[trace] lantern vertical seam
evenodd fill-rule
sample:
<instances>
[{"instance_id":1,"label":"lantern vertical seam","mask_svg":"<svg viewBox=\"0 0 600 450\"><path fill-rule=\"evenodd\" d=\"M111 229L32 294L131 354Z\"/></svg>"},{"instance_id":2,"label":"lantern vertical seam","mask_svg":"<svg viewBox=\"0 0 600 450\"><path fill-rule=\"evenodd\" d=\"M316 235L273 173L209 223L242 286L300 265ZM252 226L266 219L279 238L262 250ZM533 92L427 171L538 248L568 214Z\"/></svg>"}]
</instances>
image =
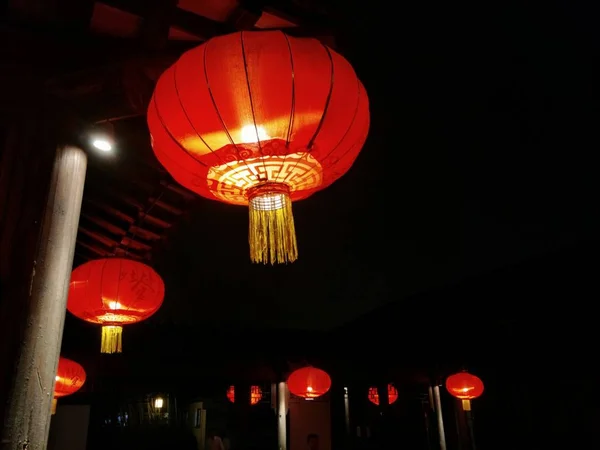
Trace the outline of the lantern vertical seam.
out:
<instances>
[{"instance_id":1,"label":"lantern vertical seam","mask_svg":"<svg viewBox=\"0 0 600 450\"><path fill-rule=\"evenodd\" d=\"M328 111L332 96L334 85L334 62L331 53L329 49L325 44L321 43L326 52L330 62L331 71L330 72L330 85L329 90L321 118L315 132L309 141L307 147L310 151L317 137L321 130Z\"/></svg>"},{"instance_id":2,"label":"lantern vertical seam","mask_svg":"<svg viewBox=\"0 0 600 450\"><path fill-rule=\"evenodd\" d=\"M293 54L289 40L288 36L285 33L281 32L285 38L290 57L291 77L292 85L291 108L287 134L286 137L286 148L289 148L294 123L295 115L295 100L296 95L295 90L295 72Z\"/></svg>"},{"instance_id":3,"label":"lantern vertical seam","mask_svg":"<svg viewBox=\"0 0 600 450\"><path fill-rule=\"evenodd\" d=\"M242 30L240 33L240 43L245 75L246 83L248 91L250 107L258 146L261 157L264 156L263 154L261 140L259 135L254 106L254 102L253 102L251 86L248 73L248 68L246 55L244 41L244 33ZM261 158L262 160L264 170L266 175L268 173L265 161L263 158Z\"/></svg>"},{"instance_id":4,"label":"lantern vertical seam","mask_svg":"<svg viewBox=\"0 0 600 450\"><path fill-rule=\"evenodd\" d=\"M352 119L346 130L336 145L332 149L329 153L322 158L323 161L336 151L341 144L342 144L355 123L356 119L359 109L361 97L361 83L357 76L356 78L357 82L357 100ZM355 148L356 143L348 148L338 159L339 160L343 158L346 154ZM323 174L324 170L322 164L319 167L319 173ZM314 164L306 173L307 174L316 168ZM327 185L323 183L322 188L326 187Z\"/></svg>"},{"instance_id":5,"label":"lantern vertical seam","mask_svg":"<svg viewBox=\"0 0 600 450\"><path fill-rule=\"evenodd\" d=\"M295 170L300 161L305 159L310 151L317 137L320 132L324 122L331 100L334 84L334 77L335 73L334 62L331 54L327 46L322 43L321 44L325 50L328 56L330 63L331 70L330 75L330 86L321 118L313 135L309 141L307 145L307 152L300 158L296 162L290 171L286 175L283 181L284 184L287 179ZM314 163L309 170L305 173L310 173L315 167ZM349 126L348 130L351 128Z\"/></svg>"},{"instance_id":6,"label":"lantern vertical seam","mask_svg":"<svg viewBox=\"0 0 600 450\"><path fill-rule=\"evenodd\" d=\"M221 158L218 153L213 150L204 139L198 131L196 127L191 120L187 111L184 105L181 97L179 93L179 89L177 81L176 73L177 69L177 63L173 67L173 79L175 91L178 101L182 111L186 118L190 126L194 131L198 137L215 157L222 163L219 165L224 165L229 168L233 168L229 164L229 163ZM176 142L181 150L183 151L193 159L199 162L206 167L207 167L202 161L189 152L169 133ZM222 171L218 172L223 175L227 172ZM214 170L214 166L210 168ZM207 50L204 48L204 52ZM163 127L166 129L166 126Z\"/></svg>"},{"instance_id":7,"label":"lantern vertical seam","mask_svg":"<svg viewBox=\"0 0 600 450\"><path fill-rule=\"evenodd\" d=\"M185 149L169 129L165 123L160 112L156 98L156 96L153 96L152 100L154 104L160 124L163 129L177 146L180 150L190 158L195 161L199 163L203 166L208 168L208 166L204 163L198 159L194 157L188 152ZM182 166L176 163L177 165Z\"/></svg>"},{"instance_id":8,"label":"lantern vertical seam","mask_svg":"<svg viewBox=\"0 0 600 450\"><path fill-rule=\"evenodd\" d=\"M295 114L296 93L295 88L295 70L294 65L293 54L288 36L285 33L281 32L285 39L289 53L290 59L291 76L292 86L291 107L287 133L286 138L286 149L289 149L294 124ZM283 159L282 164L284 164L288 155L287 152ZM282 182L285 182L289 174L288 172ZM278 182L280 174L279 172L275 181ZM297 160L296 165L299 164Z\"/></svg>"},{"instance_id":9,"label":"lantern vertical seam","mask_svg":"<svg viewBox=\"0 0 600 450\"><path fill-rule=\"evenodd\" d=\"M205 140L202 136L198 131L196 127L191 120L187 111L184 105L181 97L179 91L176 74L177 70L177 63L173 67L173 79L174 87L177 99L182 111L185 116L188 123L202 142L209 150L212 153L216 156L219 161L223 161L220 157ZM186 149L182 147L183 150L190 155L193 159L198 160L195 156L189 153ZM226 161L224 165L229 165Z\"/></svg>"},{"instance_id":10,"label":"lantern vertical seam","mask_svg":"<svg viewBox=\"0 0 600 450\"><path fill-rule=\"evenodd\" d=\"M233 140L229 131L222 117L215 100L214 97L209 80L207 67L206 60L206 56L208 52L208 48L212 40L206 41L203 57L203 70L207 87L212 104L214 109L223 128L224 133L226 134L230 142L233 146L236 152L238 157L238 161L242 161L246 166L249 171L252 172L250 167L246 159L241 157L237 144Z\"/></svg>"}]
</instances>

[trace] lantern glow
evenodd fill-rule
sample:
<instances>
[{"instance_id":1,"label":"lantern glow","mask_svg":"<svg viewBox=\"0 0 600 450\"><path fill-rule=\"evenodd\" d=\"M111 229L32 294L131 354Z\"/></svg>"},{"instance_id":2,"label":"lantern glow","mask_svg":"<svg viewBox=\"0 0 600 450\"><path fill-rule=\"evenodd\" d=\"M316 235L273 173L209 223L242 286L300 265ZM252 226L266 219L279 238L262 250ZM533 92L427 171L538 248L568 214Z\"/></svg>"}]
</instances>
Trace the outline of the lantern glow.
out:
<instances>
[{"instance_id":1,"label":"lantern glow","mask_svg":"<svg viewBox=\"0 0 600 450\"><path fill-rule=\"evenodd\" d=\"M341 56L317 40L290 37L279 31L250 31L216 37L187 52L159 78L148 111L148 122L153 150L157 158L178 183L204 197L235 205L247 205L249 209L249 241L251 261L258 263L284 263L296 261L298 254L291 203L305 198L330 185L348 171L365 142L369 127L369 108L367 95L350 64Z\"/></svg>"},{"instance_id":2,"label":"lantern glow","mask_svg":"<svg viewBox=\"0 0 600 450\"><path fill-rule=\"evenodd\" d=\"M78 391L84 384L86 380L86 373L82 366L76 362L60 356L58 364L57 373L55 377L54 393L52 403L51 413L56 414L57 399L64 396L70 395Z\"/></svg>"},{"instance_id":3,"label":"lantern glow","mask_svg":"<svg viewBox=\"0 0 600 450\"><path fill-rule=\"evenodd\" d=\"M156 312L161 306L164 296L164 283L158 274L151 268L139 262L120 258L93 260L76 268L72 273L67 308L72 314L90 323L102 325L101 353L120 353L122 349L122 326L144 320Z\"/></svg>"},{"instance_id":4,"label":"lantern glow","mask_svg":"<svg viewBox=\"0 0 600 450\"><path fill-rule=\"evenodd\" d=\"M396 402L398 398L398 392L396 388L392 384L388 384L387 388L388 402L388 406ZM372 403L376 405L380 405L379 391L377 387L370 387L368 391L368 400Z\"/></svg>"},{"instance_id":5,"label":"lantern glow","mask_svg":"<svg viewBox=\"0 0 600 450\"><path fill-rule=\"evenodd\" d=\"M463 409L465 411L471 411L471 405L470 401L479 397L484 393L484 384L480 378L465 371L449 376L446 381L446 388L451 395L461 400Z\"/></svg>"},{"instance_id":6,"label":"lantern glow","mask_svg":"<svg viewBox=\"0 0 600 450\"><path fill-rule=\"evenodd\" d=\"M295 371L290 374L287 381L289 391L293 394L307 400L312 400L321 396L327 393L331 387L331 379L325 371L311 366L295 370Z\"/></svg>"},{"instance_id":7,"label":"lantern glow","mask_svg":"<svg viewBox=\"0 0 600 450\"><path fill-rule=\"evenodd\" d=\"M258 386L254 385L250 387L250 405L255 405L259 403L262 398L262 389ZM231 385L228 389L226 394L228 399L231 403L235 403L235 386Z\"/></svg>"}]
</instances>

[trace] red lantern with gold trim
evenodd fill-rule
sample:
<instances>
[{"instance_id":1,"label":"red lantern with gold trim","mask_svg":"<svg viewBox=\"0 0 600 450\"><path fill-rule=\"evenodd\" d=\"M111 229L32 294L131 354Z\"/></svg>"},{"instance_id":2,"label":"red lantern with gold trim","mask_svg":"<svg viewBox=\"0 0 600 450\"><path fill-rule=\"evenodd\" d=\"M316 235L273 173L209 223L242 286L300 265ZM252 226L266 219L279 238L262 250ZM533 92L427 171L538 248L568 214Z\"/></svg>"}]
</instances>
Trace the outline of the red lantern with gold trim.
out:
<instances>
[{"instance_id":1,"label":"red lantern with gold trim","mask_svg":"<svg viewBox=\"0 0 600 450\"><path fill-rule=\"evenodd\" d=\"M161 307L164 297L164 284L160 276L151 267L136 261L119 258L93 260L76 268L72 273L67 308L74 315L90 323L102 325L102 334L101 353L120 353L122 349L122 326L142 321L153 315Z\"/></svg>"},{"instance_id":2,"label":"red lantern with gold trim","mask_svg":"<svg viewBox=\"0 0 600 450\"><path fill-rule=\"evenodd\" d=\"M481 379L465 371L459 373L449 376L446 381L446 388L451 395L463 401L462 402L463 410L470 411L471 407L470 401L479 397L484 393L484 385Z\"/></svg>"},{"instance_id":3,"label":"red lantern with gold trim","mask_svg":"<svg viewBox=\"0 0 600 450\"><path fill-rule=\"evenodd\" d=\"M251 261L258 263L286 263L296 261L297 249L291 202L304 199L329 186L349 170L365 142L369 127L369 106L366 92L348 61L316 39L290 37L279 31L237 32L214 38L186 53L159 78L148 111L148 122L154 154L178 183L204 197L231 204L249 206L249 240Z\"/></svg>"},{"instance_id":4,"label":"red lantern with gold trim","mask_svg":"<svg viewBox=\"0 0 600 450\"><path fill-rule=\"evenodd\" d=\"M60 357L57 370L57 374L55 378L55 384L51 413L56 414L57 399L64 396L70 395L78 391L84 384L86 380L86 372L80 364L64 357Z\"/></svg>"},{"instance_id":5,"label":"red lantern with gold trim","mask_svg":"<svg viewBox=\"0 0 600 450\"><path fill-rule=\"evenodd\" d=\"M312 400L321 396L327 393L331 387L331 379L327 372L314 367L309 366L295 370L290 374L287 381L288 389L292 394L307 400Z\"/></svg>"},{"instance_id":6,"label":"red lantern with gold trim","mask_svg":"<svg viewBox=\"0 0 600 450\"><path fill-rule=\"evenodd\" d=\"M392 384L388 384L387 389L388 401L388 405L390 405L397 401L398 397L398 392L396 388ZM368 391L368 398L370 402L376 405L380 404L378 388L376 387L370 387Z\"/></svg>"},{"instance_id":7,"label":"red lantern with gold trim","mask_svg":"<svg viewBox=\"0 0 600 450\"><path fill-rule=\"evenodd\" d=\"M259 403L262 398L262 389L258 386L254 385L250 387L250 405L255 405ZM235 386L231 385L228 389L226 394L228 399L231 403L235 403Z\"/></svg>"}]
</instances>

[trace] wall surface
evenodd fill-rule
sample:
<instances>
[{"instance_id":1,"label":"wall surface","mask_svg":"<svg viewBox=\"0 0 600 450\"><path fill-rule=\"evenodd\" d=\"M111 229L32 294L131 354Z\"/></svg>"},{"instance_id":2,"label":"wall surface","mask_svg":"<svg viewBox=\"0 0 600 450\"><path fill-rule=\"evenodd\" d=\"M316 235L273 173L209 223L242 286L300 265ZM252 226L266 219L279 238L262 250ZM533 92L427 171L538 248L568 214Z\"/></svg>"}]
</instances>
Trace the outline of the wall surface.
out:
<instances>
[{"instance_id":1,"label":"wall surface","mask_svg":"<svg viewBox=\"0 0 600 450\"><path fill-rule=\"evenodd\" d=\"M90 405L61 405L59 400L56 414L52 416L48 446L48 450L86 450L87 438L90 413Z\"/></svg>"},{"instance_id":2,"label":"wall surface","mask_svg":"<svg viewBox=\"0 0 600 450\"><path fill-rule=\"evenodd\" d=\"M325 398L308 401L302 399L294 398L290 399L289 410L289 450L307 450L307 435L313 433L319 435L320 450L331 450L331 410L329 397L325 395Z\"/></svg>"}]
</instances>

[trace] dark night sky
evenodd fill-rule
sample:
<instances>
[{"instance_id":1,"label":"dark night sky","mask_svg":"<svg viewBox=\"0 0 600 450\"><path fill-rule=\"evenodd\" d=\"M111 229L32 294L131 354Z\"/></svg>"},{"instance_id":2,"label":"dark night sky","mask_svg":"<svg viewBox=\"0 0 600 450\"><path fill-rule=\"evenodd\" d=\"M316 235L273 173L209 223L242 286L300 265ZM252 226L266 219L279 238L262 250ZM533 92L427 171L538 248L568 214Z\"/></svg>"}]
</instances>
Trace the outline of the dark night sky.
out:
<instances>
[{"instance_id":1,"label":"dark night sky","mask_svg":"<svg viewBox=\"0 0 600 450\"><path fill-rule=\"evenodd\" d=\"M593 62L598 46L597 32L589 24L590 12L547 5L543 11L500 5L497 9L450 4L432 9L414 4L402 7L388 27L364 13L359 23L357 11L348 10L339 50L352 62L370 94L372 122L369 138L353 169L334 186L294 206L300 253L299 262L287 267L252 266L248 261L246 237L247 210L199 199L186 221L178 226L169 246L156 263L168 286L166 303L156 319L226 326L230 324L309 329L325 329L344 323L377 306L538 255L573 247L595 237L600 221L597 205L598 180L591 156L599 148L597 134L597 86Z\"/></svg>"}]
</instances>

